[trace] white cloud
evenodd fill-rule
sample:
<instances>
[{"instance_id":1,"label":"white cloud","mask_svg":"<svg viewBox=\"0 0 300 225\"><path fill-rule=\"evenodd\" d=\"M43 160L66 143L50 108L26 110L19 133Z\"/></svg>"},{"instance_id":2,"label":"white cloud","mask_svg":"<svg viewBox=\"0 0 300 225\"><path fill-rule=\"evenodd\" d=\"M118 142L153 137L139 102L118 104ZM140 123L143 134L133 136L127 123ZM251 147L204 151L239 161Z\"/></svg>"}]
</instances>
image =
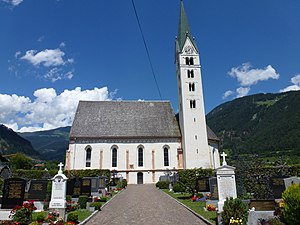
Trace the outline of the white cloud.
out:
<instances>
[{"instance_id":1,"label":"white cloud","mask_svg":"<svg viewBox=\"0 0 300 225\"><path fill-rule=\"evenodd\" d=\"M243 63L242 65L237 67L233 67L230 72L227 73L232 77L237 78L237 79L241 86L250 86L255 84L260 81L263 81L271 79L279 79L279 75L274 68L270 65L262 69L252 69L251 64L249 63Z\"/></svg>"},{"instance_id":2,"label":"white cloud","mask_svg":"<svg viewBox=\"0 0 300 225\"><path fill-rule=\"evenodd\" d=\"M65 47L67 45L63 42L61 42L59 46L61 48Z\"/></svg>"},{"instance_id":3,"label":"white cloud","mask_svg":"<svg viewBox=\"0 0 300 225\"><path fill-rule=\"evenodd\" d=\"M46 67L53 66L57 66L64 65L65 63L64 59L63 61L63 55L64 57L65 53L59 49L45 49L45 50L38 52L35 50L28 50L25 55L21 57L21 59L26 60L30 63L35 66L42 64Z\"/></svg>"},{"instance_id":4,"label":"white cloud","mask_svg":"<svg viewBox=\"0 0 300 225\"><path fill-rule=\"evenodd\" d=\"M42 42L44 40L45 36L44 35L40 36L37 40L38 42Z\"/></svg>"},{"instance_id":5,"label":"white cloud","mask_svg":"<svg viewBox=\"0 0 300 225\"><path fill-rule=\"evenodd\" d=\"M20 132L43 130L53 129L59 127L66 126L70 126L73 120L78 103L79 100L110 100L111 93L109 93L107 87L99 88L95 88L91 90L82 90L79 86L73 90L65 90L59 94L56 93L55 89L51 88L45 88L36 90L33 94L35 98L32 100L28 97L13 95L0 94L0 123L4 124L13 129Z\"/></svg>"},{"instance_id":6,"label":"white cloud","mask_svg":"<svg viewBox=\"0 0 300 225\"><path fill-rule=\"evenodd\" d=\"M17 6L23 2L23 0L1 0L1 1L9 4L13 6Z\"/></svg>"},{"instance_id":7,"label":"white cloud","mask_svg":"<svg viewBox=\"0 0 300 225\"><path fill-rule=\"evenodd\" d=\"M240 87L236 89L237 98L243 97L247 95L249 93L250 89L250 87Z\"/></svg>"},{"instance_id":8,"label":"white cloud","mask_svg":"<svg viewBox=\"0 0 300 225\"><path fill-rule=\"evenodd\" d=\"M295 91L296 91L300 90L300 73L299 75L295 75L295 76L291 78L291 83L293 83L293 85L292 85L280 90L279 92Z\"/></svg>"},{"instance_id":9,"label":"white cloud","mask_svg":"<svg viewBox=\"0 0 300 225\"><path fill-rule=\"evenodd\" d=\"M222 99L225 99L234 94L234 92L230 90L227 91L223 94Z\"/></svg>"}]
</instances>

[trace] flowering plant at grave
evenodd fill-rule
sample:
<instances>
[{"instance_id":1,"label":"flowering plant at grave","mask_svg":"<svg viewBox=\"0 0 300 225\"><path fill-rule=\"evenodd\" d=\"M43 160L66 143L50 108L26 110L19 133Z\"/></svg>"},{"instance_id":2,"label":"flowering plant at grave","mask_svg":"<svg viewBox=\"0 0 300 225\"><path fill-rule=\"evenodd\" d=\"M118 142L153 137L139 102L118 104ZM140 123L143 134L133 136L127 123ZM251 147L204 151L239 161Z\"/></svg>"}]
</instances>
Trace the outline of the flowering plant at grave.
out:
<instances>
[{"instance_id":1,"label":"flowering plant at grave","mask_svg":"<svg viewBox=\"0 0 300 225\"><path fill-rule=\"evenodd\" d=\"M97 197L97 196L93 198L93 202L98 202L100 200L99 197Z\"/></svg>"},{"instance_id":2,"label":"flowering plant at grave","mask_svg":"<svg viewBox=\"0 0 300 225\"><path fill-rule=\"evenodd\" d=\"M210 211L216 211L216 207L212 204L208 204L206 207L207 210Z\"/></svg>"},{"instance_id":3,"label":"flowering plant at grave","mask_svg":"<svg viewBox=\"0 0 300 225\"><path fill-rule=\"evenodd\" d=\"M45 221L51 223L49 224L54 224L54 222L58 220L59 216L59 212L55 211L51 212L48 213L47 221Z\"/></svg>"},{"instance_id":4,"label":"flowering plant at grave","mask_svg":"<svg viewBox=\"0 0 300 225\"><path fill-rule=\"evenodd\" d=\"M24 224L28 224L31 222L32 216L32 212L37 209L36 208L34 205L34 201L25 201L22 206L17 206L11 210L10 218L12 218L13 225L14 224L20 224L20 225Z\"/></svg>"},{"instance_id":5,"label":"flowering plant at grave","mask_svg":"<svg viewBox=\"0 0 300 225\"><path fill-rule=\"evenodd\" d=\"M236 219L233 217L232 216L229 222L229 224L238 225L242 225L243 224L243 220L239 218L236 218Z\"/></svg>"},{"instance_id":6,"label":"flowering plant at grave","mask_svg":"<svg viewBox=\"0 0 300 225\"><path fill-rule=\"evenodd\" d=\"M78 210L80 208L80 204L78 202L72 201L67 201L67 212Z\"/></svg>"}]
</instances>

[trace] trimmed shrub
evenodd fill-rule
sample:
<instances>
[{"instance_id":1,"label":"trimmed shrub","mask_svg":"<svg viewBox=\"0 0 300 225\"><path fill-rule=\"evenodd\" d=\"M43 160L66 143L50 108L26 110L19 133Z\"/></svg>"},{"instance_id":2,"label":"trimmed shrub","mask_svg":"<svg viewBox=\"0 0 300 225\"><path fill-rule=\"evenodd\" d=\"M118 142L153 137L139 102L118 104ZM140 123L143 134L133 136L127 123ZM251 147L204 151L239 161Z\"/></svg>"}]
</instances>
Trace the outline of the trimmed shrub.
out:
<instances>
[{"instance_id":1,"label":"trimmed shrub","mask_svg":"<svg viewBox=\"0 0 300 225\"><path fill-rule=\"evenodd\" d=\"M127 185L127 180L125 179L121 179L123 180L119 180L117 183L116 189L117 188L125 188Z\"/></svg>"},{"instance_id":2,"label":"trimmed shrub","mask_svg":"<svg viewBox=\"0 0 300 225\"><path fill-rule=\"evenodd\" d=\"M169 182L167 181L159 181L156 183L156 187L158 187L160 189L169 189Z\"/></svg>"},{"instance_id":3,"label":"trimmed shrub","mask_svg":"<svg viewBox=\"0 0 300 225\"><path fill-rule=\"evenodd\" d=\"M90 204L90 207L95 207L96 210L101 210L102 203L100 202L94 202Z\"/></svg>"},{"instance_id":4,"label":"trimmed shrub","mask_svg":"<svg viewBox=\"0 0 300 225\"><path fill-rule=\"evenodd\" d=\"M69 213L68 212L67 218L67 222L73 222L77 224L78 222L78 211L73 211Z\"/></svg>"},{"instance_id":5,"label":"trimmed shrub","mask_svg":"<svg viewBox=\"0 0 300 225\"><path fill-rule=\"evenodd\" d=\"M226 200L224 204L223 211L221 214L222 222L226 225L230 224L230 221L233 220L238 220L240 221L236 224L246 225L248 220L248 208L247 206L241 199L237 198L233 199L232 196L230 199L226 198Z\"/></svg>"},{"instance_id":6,"label":"trimmed shrub","mask_svg":"<svg viewBox=\"0 0 300 225\"><path fill-rule=\"evenodd\" d=\"M106 202L108 198L104 196L103 197L99 197L101 198L97 201L100 202Z\"/></svg>"},{"instance_id":7,"label":"trimmed shrub","mask_svg":"<svg viewBox=\"0 0 300 225\"><path fill-rule=\"evenodd\" d=\"M185 190L184 186L182 186L178 181L173 187L173 191L176 192L181 192L181 193L185 192Z\"/></svg>"},{"instance_id":8,"label":"trimmed shrub","mask_svg":"<svg viewBox=\"0 0 300 225\"><path fill-rule=\"evenodd\" d=\"M296 225L300 224L300 184L294 184L289 187L283 192L282 197L284 201L283 214L284 222L285 222L290 225Z\"/></svg>"},{"instance_id":9,"label":"trimmed shrub","mask_svg":"<svg viewBox=\"0 0 300 225\"><path fill-rule=\"evenodd\" d=\"M80 206L80 209L86 209L86 204L88 200L88 196L84 195L80 196L79 197L78 202Z\"/></svg>"},{"instance_id":10,"label":"trimmed shrub","mask_svg":"<svg viewBox=\"0 0 300 225\"><path fill-rule=\"evenodd\" d=\"M36 216L35 220L39 222L43 222L45 219L45 212L37 212L35 218Z\"/></svg>"}]
</instances>

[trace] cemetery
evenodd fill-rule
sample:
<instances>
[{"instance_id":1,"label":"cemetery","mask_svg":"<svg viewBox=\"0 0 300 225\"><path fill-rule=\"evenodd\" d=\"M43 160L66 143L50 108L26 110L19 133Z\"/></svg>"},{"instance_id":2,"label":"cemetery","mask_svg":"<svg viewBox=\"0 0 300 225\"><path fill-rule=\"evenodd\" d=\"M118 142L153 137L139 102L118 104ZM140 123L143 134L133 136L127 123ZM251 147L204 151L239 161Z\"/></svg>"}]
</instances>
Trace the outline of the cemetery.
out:
<instances>
[{"instance_id":1,"label":"cemetery","mask_svg":"<svg viewBox=\"0 0 300 225\"><path fill-rule=\"evenodd\" d=\"M92 170L88 171L63 171L63 164L60 162L58 171L54 176L44 173L44 178L38 179L28 179L17 177L11 177L4 179L1 202L0 217L1 224L78 224L94 212L98 211L119 191L126 187L127 184L126 180L110 182L110 175L109 171ZM114 183L114 187L109 185Z\"/></svg>"},{"instance_id":2,"label":"cemetery","mask_svg":"<svg viewBox=\"0 0 300 225\"><path fill-rule=\"evenodd\" d=\"M290 168L285 171L274 170L272 173L270 168L263 169L256 167L257 173L251 175L265 178L263 182L249 179L247 177L240 177L241 171L231 166L227 165L225 158L227 155L223 152L223 165L215 170L197 169L185 170L168 174L162 178L155 186L160 189L193 211L210 224L241 224L255 225L259 224L263 225L272 224L300 224L300 177L294 175L299 175L299 170L295 170ZM246 189L247 184L252 189Z\"/></svg>"}]
</instances>

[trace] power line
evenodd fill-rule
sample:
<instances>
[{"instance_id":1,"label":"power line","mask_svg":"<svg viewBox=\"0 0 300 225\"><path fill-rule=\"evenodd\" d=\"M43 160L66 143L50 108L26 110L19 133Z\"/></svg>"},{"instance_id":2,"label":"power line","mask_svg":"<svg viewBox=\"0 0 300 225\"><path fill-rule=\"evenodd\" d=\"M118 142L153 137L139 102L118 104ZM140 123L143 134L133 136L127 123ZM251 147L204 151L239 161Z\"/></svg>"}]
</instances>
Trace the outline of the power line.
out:
<instances>
[{"instance_id":1,"label":"power line","mask_svg":"<svg viewBox=\"0 0 300 225\"><path fill-rule=\"evenodd\" d=\"M156 86L159 94L160 99L162 100L162 97L158 84L154 70L151 60L147 45L145 40L144 36L140 23L138 15L136 9L134 2L134 0L132 0L132 4L134 9L135 14L138 24L142 37L143 41L146 51L148 59L151 69L153 77L155 81Z\"/></svg>"}]
</instances>

